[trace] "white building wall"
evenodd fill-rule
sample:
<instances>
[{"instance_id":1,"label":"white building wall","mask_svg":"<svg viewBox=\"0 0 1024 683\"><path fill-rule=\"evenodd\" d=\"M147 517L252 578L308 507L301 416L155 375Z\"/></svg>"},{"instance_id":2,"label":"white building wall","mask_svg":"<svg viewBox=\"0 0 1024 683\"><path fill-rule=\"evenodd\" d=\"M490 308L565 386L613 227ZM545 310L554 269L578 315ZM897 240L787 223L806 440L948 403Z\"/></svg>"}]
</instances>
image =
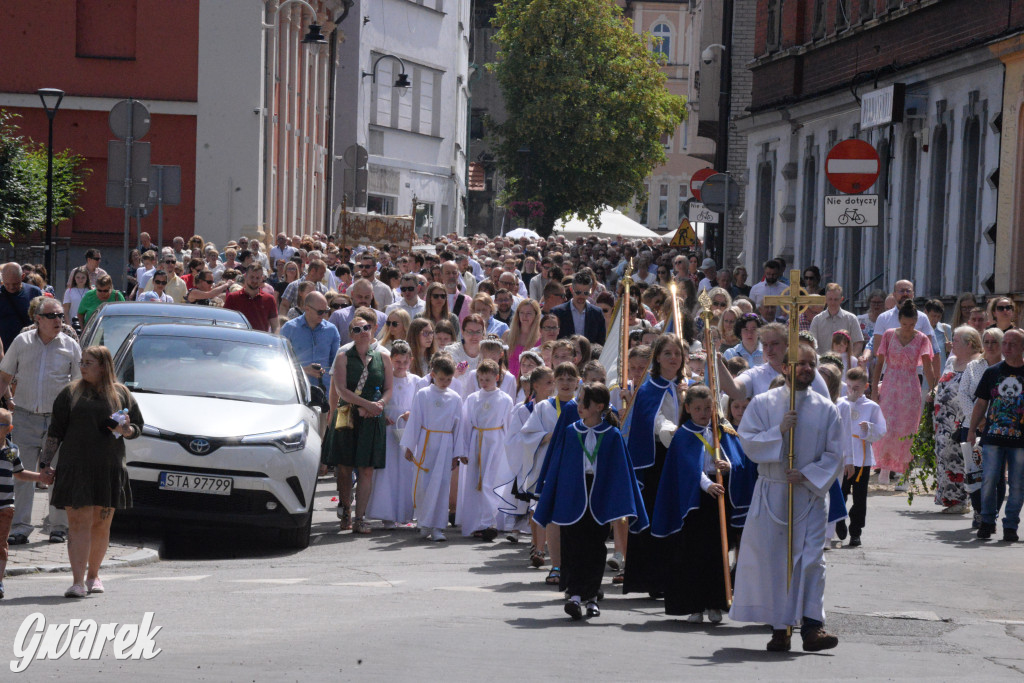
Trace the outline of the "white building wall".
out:
<instances>
[{"instance_id":1,"label":"white building wall","mask_svg":"<svg viewBox=\"0 0 1024 683\"><path fill-rule=\"evenodd\" d=\"M920 296L956 296L961 290L963 280L969 280L975 293L985 292L983 282L993 272L994 248L983 234L995 223L997 188L988 180L999 164L999 135L991 123L1001 110L1003 67L985 50L976 50L899 75L896 80L907 84L907 107L917 106L919 111L903 123L859 132L860 109L848 91L790 107L786 112L771 111L746 117L741 123L749 132L748 154L749 182L745 205L747 229L744 242L744 261L756 281L764 257L785 256L788 269L818 265L826 281L839 281L851 296L851 287L862 287L880 273L884 276L869 287L890 290L897 279L912 279ZM891 158L887 197L883 196L883 227L877 228L826 229L823 225L824 194L834 193L824 174L825 157L834 142L856 136L879 148L885 139L891 140ZM965 124L976 114L980 125L977 219L970 235L962 228ZM938 232L930 230L932 165L938 161L933 139L938 124L945 121L948 133L946 186ZM758 237L760 200L759 166L768 160L774 164L773 205L767 242ZM908 189L906 140L913 139L918 165L912 193ZM960 277L957 269L972 249L975 255L969 277ZM868 192L885 195L884 177ZM805 197L808 181L815 189L812 205ZM936 103L945 100L947 113L939 119ZM809 159L814 159L814 181L807 180L812 168ZM968 94L977 91L977 101L972 104ZM873 84L860 88L861 93L874 89ZM856 243L855 230L861 230L860 244ZM909 229L904 231L905 217L910 219ZM879 81L880 89L891 81ZM869 289L857 297L864 300Z\"/></svg>"},{"instance_id":2,"label":"white building wall","mask_svg":"<svg viewBox=\"0 0 1024 683\"><path fill-rule=\"evenodd\" d=\"M259 231L262 175L261 119L259 112L262 105L264 56L262 39L263 3L247 0L201 0L199 11L199 34L196 133L195 223L197 233L219 245L244 234L253 234Z\"/></svg>"},{"instance_id":3,"label":"white building wall","mask_svg":"<svg viewBox=\"0 0 1024 683\"><path fill-rule=\"evenodd\" d=\"M410 72L417 65L441 72L440 98L435 113L441 121L436 136L371 124L374 87L369 76L361 78L357 93L339 93L339 97L359 97L359 116L356 137L358 143L368 149L371 175L391 171L399 173L398 184L390 183L386 194L397 214L411 215L413 200L433 205L433 222L429 233L436 235L465 229L462 199L465 195L466 149L466 83L468 74L469 0L425 0L425 5L407 0L382 0L361 5L360 58L362 71L371 72L374 60L381 55L393 55L402 59ZM398 62L385 58L378 68L398 76ZM378 78L378 87L388 87L392 78ZM375 180L370 177L370 194L374 194Z\"/></svg>"}]
</instances>

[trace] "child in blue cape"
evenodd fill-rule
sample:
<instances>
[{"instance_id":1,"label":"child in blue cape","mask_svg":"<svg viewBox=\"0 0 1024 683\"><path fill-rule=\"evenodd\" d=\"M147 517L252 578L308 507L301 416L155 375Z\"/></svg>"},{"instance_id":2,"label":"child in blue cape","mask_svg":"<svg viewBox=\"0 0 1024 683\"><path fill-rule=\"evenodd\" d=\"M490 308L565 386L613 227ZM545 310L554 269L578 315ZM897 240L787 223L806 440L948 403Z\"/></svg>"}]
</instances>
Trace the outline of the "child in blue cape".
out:
<instances>
[{"instance_id":1,"label":"child in blue cape","mask_svg":"<svg viewBox=\"0 0 1024 683\"><path fill-rule=\"evenodd\" d=\"M725 587L725 568L723 560L718 498L727 494L728 482L716 483L715 479L719 470L724 476L736 465L741 465L742 454L737 439L720 428L721 459L715 459L713 450L712 415L714 409L714 398L708 386L698 385L689 387L685 396L683 421L672 440L666 456L651 520L651 535L665 540L664 572L665 610L667 615L689 615L690 623L700 623L706 613L710 622L717 625L722 619L722 612L729 609ZM726 496L727 520L730 505Z\"/></svg>"}]
</instances>

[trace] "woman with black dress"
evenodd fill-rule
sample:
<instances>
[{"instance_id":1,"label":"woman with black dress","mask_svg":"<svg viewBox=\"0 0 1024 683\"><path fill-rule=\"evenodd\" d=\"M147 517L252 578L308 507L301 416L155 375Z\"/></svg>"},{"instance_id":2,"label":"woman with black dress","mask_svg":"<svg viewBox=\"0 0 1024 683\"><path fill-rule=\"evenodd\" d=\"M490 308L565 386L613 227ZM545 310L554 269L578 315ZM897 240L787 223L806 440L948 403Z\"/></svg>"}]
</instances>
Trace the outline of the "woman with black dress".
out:
<instances>
[{"instance_id":1,"label":"woman with black dress","mask_svg":"<svg viewBox=\"0 0 1024 683\"><path fill-rule=\"evenodd\" d=\"M67 511L69 525L68 552L74 582L64 597L83 598L89 593L101 593L105 591L98 573L109 543L109 532L115 509L131 508L131 494L125 456L125 439L138 438L144 422L139 408L127 387L116 382L112 357L104 346L90 346L81 353L81 380L73 382L58 395L53 404L51 421L40 459L40 471L54 472L49 466L60 446L60 458L52 494L52 505ZM116 422L111 417L116 413L121 413Z\"/></svg>"}]
</instances>

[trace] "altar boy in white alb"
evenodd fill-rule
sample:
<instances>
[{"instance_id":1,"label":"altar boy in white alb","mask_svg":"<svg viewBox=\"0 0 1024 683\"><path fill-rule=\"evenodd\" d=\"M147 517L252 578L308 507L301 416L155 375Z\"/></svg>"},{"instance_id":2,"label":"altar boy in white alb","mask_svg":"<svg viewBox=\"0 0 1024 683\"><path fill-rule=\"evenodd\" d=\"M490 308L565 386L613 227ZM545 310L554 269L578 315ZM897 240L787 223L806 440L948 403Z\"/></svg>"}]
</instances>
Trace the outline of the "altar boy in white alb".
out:
<instances>
[{"instance_id":1,"label":"altar boy in white alb","mask_svg":"<svg viewBox=\"0 0 1024 683\"><path fill-rule=\"evenodd\" d=\"M432 384L420 389L415 395L407 424L400 443L406 459L414 464L416 470L413 483L413 506L421 536L433 541L447 541L444 531L448 522L449 494L452 468L456 465L461 447L459 439L463 405L460 396L450 387L455 371L455 364L447 354L435 354L430 366Z\"/></svg>"},{"instance_id":2,"label":"altar boy in white alb","mask_svg":"<svg viewBox=\"0 0 1024 683\"><path fill-rule=\"evenodd\" d=\"M823 631L825 571L823 550L828 512L826 495L843 467L843 429L837 409L828 398L808 390L816 375L817 356L811 347L802 344L796 370L796 411L789 411L790 392L788 367L784 368L788 384L753 397L739 425L739 436L746 455L758 465L758 476L746 521L737 566L734 599L730 614L731 620L771 624L774 633L767 647L770 652L790 650L789 626L801 626L804 651L817 651L836 647L839 639ZM793 482L793 583L787 592L787 507L789 482ZM791 432L795 439L793 470L788 469L788 446Z\"/></svg>"}]
</instances>

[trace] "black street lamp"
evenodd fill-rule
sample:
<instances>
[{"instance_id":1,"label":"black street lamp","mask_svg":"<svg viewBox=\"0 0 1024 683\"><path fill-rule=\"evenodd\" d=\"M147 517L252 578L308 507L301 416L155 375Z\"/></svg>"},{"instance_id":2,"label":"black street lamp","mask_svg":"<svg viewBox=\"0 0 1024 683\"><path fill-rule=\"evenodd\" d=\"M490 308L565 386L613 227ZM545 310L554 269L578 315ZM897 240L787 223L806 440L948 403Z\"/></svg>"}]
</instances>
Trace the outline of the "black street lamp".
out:
<instances>
[{"instance_id":1,"label":"black street lamp","mask_svg":"<svg viewBox=\"0 0 1024 683\"><path fill-rule=\"evenodd\" d=\"M48 276L51 282L55 281L53 245L53 121L65 94L62 90L54 88L43 88L37 90L48 119L48 141L47 148L48 156L47 171L45 251L43 260L48 272Z\"/></svg>"},{"instance_id":2,"label":"black street lamp","mask_svg":"<svg viewBox=\"0 0 1024 683\"><path fill-rule=\"evenodd\" d=\"M361 79L371 75L371 83L377 83L377 74L379 63L384 59L391 59L397 61L400 68L400 72L395 81L392 87L400 89L400 95L404 94L411 86L404 60L395 55L389 54L383 54L373 62L370 73L365 71L361 72Z\"/></svg>"}]
</instances>

